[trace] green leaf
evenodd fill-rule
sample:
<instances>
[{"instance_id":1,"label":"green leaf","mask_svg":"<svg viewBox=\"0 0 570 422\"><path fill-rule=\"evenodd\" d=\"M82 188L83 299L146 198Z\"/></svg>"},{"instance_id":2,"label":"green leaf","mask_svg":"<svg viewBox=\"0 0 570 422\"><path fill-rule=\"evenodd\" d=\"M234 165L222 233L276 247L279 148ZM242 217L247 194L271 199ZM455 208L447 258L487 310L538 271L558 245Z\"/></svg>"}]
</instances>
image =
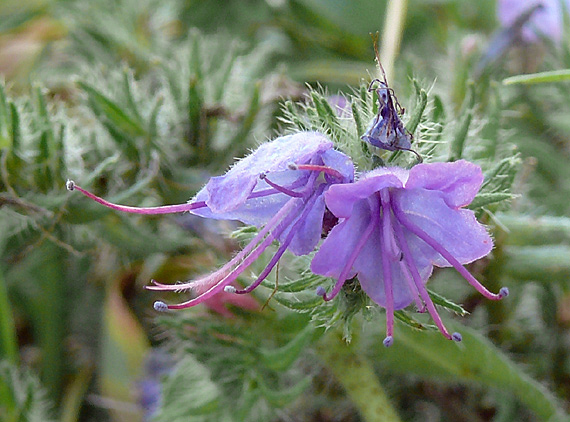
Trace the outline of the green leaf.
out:
<instances>
[{"instance_id":1,"label":"green leaf","mask_svg":"<svg viewBox=\"0 0 570 422\"><path fill-rule=\"evenodd\" d=\"M279 408L284 406L290 403L296 399L311 385L312 379L309 375L301 380L301 381L289 388L280 390L276 390L266 385L261 378L257 378L258 386L262 396L273 406Z\"/></svg>"},{"instance_id":2,"label":"green leaf","mask_svg":"<svg viewBox=\"0 0 570 422\"><path fill-rule=\"evenodd\" d=\"M512 200L516 195L506 192L493 192L491 193L478 193L469 206L469 208L473 210L492 204L501 202L507 200Z\"/></svg>"},{"instance_id":3,"label":"green leaf","mask_svg":"<svg viewBox=\"0 0 570 422\"><path fill-rule=\"evenodd\" d=\"M464 340L459 344L448 340L433 332L414 330L406 326L400 325L393 345L387 349L378 345L378 350L382 350L380 358L390 370L452 381L473 382L502 391L507 391L517 398L536 414L542 420L565 420L560 406L552 395L540 384L532 379L503 353L476 331L466 327L459 328Z\"/></svg>"},{"instance_id":4,"label":"green leaf","mask_svg":"<svg viewBox=\"0 0 570 422\"><path fill-rule=\"evenodd\" d=\"M12 314L12 310L8 296L8 288L3 273L3 269L0 265L0 359L6 360L13 364L17 364L19 357L17 338Z\"/></svg>"},{"instance_id":5,"label":"green leaf","mask_svg":"<svg viewBox=\"0 0 570 422\"><path fill-rule=\"evenodd\" d=\"M562 70L558 70L542 72L532 74L528 74L513 76L505 79L501 82L505 85L524 84L533 84L554 82L565 81L570 80L570 69L564 69Z\"/></svg>"},{"instance_id":6,"label":"green leaf","mask_svg":"<svg viewBox=\"0 0 570 422\"><path fill-rule=\"evenodd\" d=\"M132 136L140 136L145 134L145 131L141 124L134 118L125 113L121 107L115 102L87 83L79 81L78 84L88 95L92 103L95 112L100 115L105 116L114 127L120 131Z\"/></svg>"},{"instance_id":7,"label":"green leaf","mask_svg":"<svg viewBox=\"0 0 570 422\"><path fill-rule=\"evenodd\" d=\"M162 390L162 405L153 419L154 422L177 422L194 421L198 419L194 416L204 415L216 411L218 407L221 393L216 385L211 379L208 369L189 354L185 354L184 358L177 364L173 371L164 382Z\"/></svg>"},{"instance_id":8,"label":"green leaf","mask_svg":"<svg viewBox=\"0 0 570 422\"><path fill-rule=\"evenodd\" d=\"M261 360L266 367L272 370L279 371L285 371L294 363L307 344L311 341L315 329L309 324L305 329L300 332L295 338L283 347L271 350L269 349L260 348Z\"/></svg>"},{"instance_id":9,"label":"green leaf","mask_svg":"<svg viewBox=\"0 0 570 422\"><path fill-rule=\"evenodd\" d=\"M570 246L564 245L545 245L543 246L508 246L503 249L504 259L503 271L508 275L519 281L529 280L533 280L550 283L556 280L566 283L570 276Z\"/></svg>"}]
</instances>

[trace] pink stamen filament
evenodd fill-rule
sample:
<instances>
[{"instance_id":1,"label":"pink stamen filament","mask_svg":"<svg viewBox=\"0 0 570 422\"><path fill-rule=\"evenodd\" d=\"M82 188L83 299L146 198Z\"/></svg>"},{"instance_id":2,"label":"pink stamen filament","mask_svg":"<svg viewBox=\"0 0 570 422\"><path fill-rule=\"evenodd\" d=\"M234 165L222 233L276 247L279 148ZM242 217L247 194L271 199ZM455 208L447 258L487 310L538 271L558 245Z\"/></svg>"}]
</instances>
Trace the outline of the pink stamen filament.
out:
<instances>
[{"instance_id":1,"label":"pink stamen filament","mask_svg":"<svg viewBox=\"0 0 570 422\"><path fill-rule=\"evenodd\" d=\"M399 208L397 204L394 204L394 212L398 221L411 232L413 233L425 242L441 255L481 294L488 299L493 300L499 300L506 296L505 289L501 289L501 292L497 294L491 292L487 289L448 251L439 243L420 228L407 219L407 217L403 211Z\"/></svg>"},{"instance_id":2,"label":"pink stamen filament","mask_svg":"<svg viewBox=\"0 0 570 422\"><path fill-rule=\"evenodd\" d=\"M338 280L330 293L324 293L322 296L325 301L329 301L335 298L342 288L351 269L358 256L376 227L377 223L377 218L372 217L365 230L351 254L339 276ZM379 213L377 201L371 200L369 203L371 210L370 216L373 216Z\"/></svg>"},{"instance_id":3,"label":"pink stamen filament","mask_svg":"<svg viewBox=\"0 0 570 422\"><path fill-rule=\"evenodd\" d=\"M302 170L306 170L318 172L322 172L340 180L344 180L344 176L339 171L327 166L322 165L310 164L302 164L298 165L294 165L294 169Z\"/></svg>"},{"instance_id":4,"label":"pink stamen filament","mask_svg":"<svg viewBox=\"0 0 570 422\"><path fill-rule=\"evenodd\" d=\"M298 230L313 207L316 200L322 193L324 186L319 189L316 192L309 200L305 206L302 214L293 225L286 237L266 267L258 277L254 283L242 290L235 290L234 293L239 294L247 294L252 292L256 288L265 280L286 250L292 241Z\"/></svg>"},{"instance_id":5,"label":"pink stamen filament","mask_svg":"<svg viewBox=\"0 0 570 422\"><path fill-rule=\"evenodd\" d=\"M160 291L172 291L193 289L198 286L210 286L216 280L222 279L231 273L233 267L239 262L246 258L263 240L270 231L277 227L281 219L284 219L288 213L295 209L293 201L289 201L257 234L236 256L215 272L209 274L202 278L193 280L187 283L175 284L163 284L152 280L153 285L145 286L146 289Z\"/></svg>"},{"instance_id":6,"label":"pink stamen filament","mask_svg":"<svg viewBox=\"0 0 570 422\"><path fill-rule=\"evenodd\" d=\"M242 260L240 264L227 274L224 274L222 278L209 276L205 278L214 282L205 292L201 293L197 297L185 302L178 304L168 305L168 309L182 309L197 305L223 290L228 285L235 281L240 274L253 263L274 240L290 225L297 215L299 199L291 199L282 209L279 213L268 222L266 226L270 226L275 229L246 257ZM229 263L231 268L239 261L235 258ZM284 217L280 213L286 209L290 212ZM187 284L190 289L197 282L191 282ZM291 203L295 203L290 206L287 206ZM157 291L163 289L153 289ZM176 287L181 288L178 284Z\"/></svg>"},{"instance_id":7,"label":"pink stamen filament","mask_svg":"<svg viewBox=\"0 0 570 422\"><path fill-rule=\"evenodd\" d=\"M266 174L262 173L259 177L263 180L270 186L279 192L280 192L292 197L303 197L304 195L303 193L299 193L291 190L287 188L274 183L268 179Z\"/></svg>"},{"instance_id":8,"label":"pink stamen filament","mask_svg":"<svg viewBox=\"0 0 570 422\"><path fill-rule=\"evenodd\" d=\"M69 191L77 190L89 198L107 207L118 211L130 213L151 215L156 214L163 214L178 213L188 211L205 207L206 205L204 201L198 201L190 203L152 207L139 207L119 205L108 201L90 192L75 184L73 181L69 180L66 185Z\"/></svg>"},{"instance_id":9,"label":"pink stamen filament","mask_svg":"<svg viewBox=\"0 0 570 422\"><path fill-rule=\"evenodd\" d=\"M393 254L393 251L391 241L392 237L391 216L390 197L388 189L382 189L380 192L380 197L382 209L382 233L381 254L384 283L384 289L386 301L386 338L393 336L394 320L394 303L391 264L390 259Z\"/></svg>"},{"instance_id":10,"label":"pink stamen filament","mask_svg":"<svg viewBox=\"0 0 570 422\"><path fill-rule=\"evenodd\" d=\"M404 236L403 230L399 222L395 222L393 226L395 230L395 235L404 254L404 259L410 271L419 293L427 308L429 313L436 325L444 336L448 339L453 339L444 325L436 309L434 304L429 295L425 287L418 270L414 262L406 240Z\"/></svg>"}]
</instances>

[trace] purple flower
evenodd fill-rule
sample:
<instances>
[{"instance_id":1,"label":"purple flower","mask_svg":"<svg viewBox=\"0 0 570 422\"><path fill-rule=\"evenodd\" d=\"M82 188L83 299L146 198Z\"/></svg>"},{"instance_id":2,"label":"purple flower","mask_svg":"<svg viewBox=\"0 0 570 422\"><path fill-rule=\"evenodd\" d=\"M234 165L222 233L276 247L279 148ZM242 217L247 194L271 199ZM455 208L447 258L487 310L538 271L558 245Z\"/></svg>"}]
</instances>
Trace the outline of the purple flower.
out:
<instances>
[{"instance_id":1,"label":"purple flower","mask_svg":"<svg viewBox=\"0 0 570 422\"><path fill-rule=\"evenodd\" d=\"M563 32L563 11L561 5L560 0L499 0L497 6L497 13L499 21L503 27L509 27L514 24L517 19L526 12L535 7L541 5L532 15L522 28L521 35L523 40L527 42L536 42L538 39L537 33L547 37L556 42L560 42ZM568 9L570 6L570 1L566 0L564 5Z\"/></svg>"},{"instance_id":2,"label":"purple flower","mask_svg":"<svg viewBox=\"0 0 570 422\"><path fill-rule=\"evenodd\" d=\"M206 218L237 220L262 228L249 244L222 268L204 277L175 285L166 285L153 281L154 285L146 287L151 290L190 291L195 295L192 299L180 304L168 305L160 301L155 302L155 310L178 309L196 305L225 290L236 293L249 293L265 279L287 249L297 255L303 255L312 251L320 240L325 212L324 194L332 184L353 182L354 167L349 157L333 149L333 143L322 134L315 132L304 132L282 137L263 144L251 154L238 162L223 176L213 177L190 203L148 208L129 207L111 203L68 181L67 186L70 191L76 189L96 201L115 210L143 214L162 214L188 211ZM276 253L254 283L244 290L237 290L231 285L263 252L276 239L281 243Z\"/></svg>"},{"instance_id":3,"label":"purple flower","mask_svg":"<svg viewBox=\"0 0 570 422\"><path fill-rule=\"evenodd\" d=\"M494 245L484 226L477 222L473 212L462 208L472 202L484 178L478 165L463 160L452 163L419 164L410 170L398 168L380 168L364 175L355 183L331 186L325 194L326 207L341 221L331 231L312 261L311 269L314 273L338 279L334 287L328 294L322 287L316 292L326 300L331 300L338 294L346 280L357 276L363 289L373 301L387 310L387 332L384 344L389 347L393 341L394 310L403 309L415 301L420 310L427 309L439 329L447 339L461 340L459 333L449 334L424 286L431 274L434 266L443 267L453 266L469 283L488 299L497 300L507 295L508 291L505 287L497 294L490 293L462 266L488 254Z\"/></svg>"}]
</instances>

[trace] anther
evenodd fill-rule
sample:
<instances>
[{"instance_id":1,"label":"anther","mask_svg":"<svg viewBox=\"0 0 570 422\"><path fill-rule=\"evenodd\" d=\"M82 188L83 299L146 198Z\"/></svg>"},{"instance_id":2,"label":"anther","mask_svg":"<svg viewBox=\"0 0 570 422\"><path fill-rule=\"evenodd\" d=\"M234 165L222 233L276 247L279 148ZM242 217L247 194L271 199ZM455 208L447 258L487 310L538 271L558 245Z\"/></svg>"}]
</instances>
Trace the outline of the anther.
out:
<instances>
[{"instance_id":1,"label":"anther","mask_svg":"<svg viewBox=\"0 0 570 422\"><path fill-rule=\"evenodd\" d=\"M316 290L316 295L319 296L324 297L326 295L326 291L322 286L318 286Z\"/></svg>"},{"instance_id":2,"label":"anther","mask_svg":"<svg viewBox=\"0 0 570 422\"><path fill-rule=\"evenodd\" d=\"M292 170L298 170L298 165L294 163L289 163L288 166L289 169Z\"/></svg>"},{"instance_id":3,"label":"anther","mask_svg":"<svg viewBox=\"0 0 570 422\"><path fill-rule=\"evenodd\" d=\"M503 298L509 295L509 289L506 287L502 287L499 292L499 297L502 298Z\"/></svg>"},{"instance_id":4,"label":"anther","mask_svg":"<svg viewBox=\"0 0 570 422\"><path fill-rule=\"evenodd\" d=\"M224 291L227 293L236 293L237 289L233 286L229 285L224 287Z\"/></svg>"},{"instance_id":5,"label":"anther","mask_svg":"<svg viewBox=\"0 0 570 422\"><path fill-rule=\"evenodd\" d=\"M462 335L460 333L456 332L454 332L451 337L452 337L451 339L456 342L461 342L462 340Z\"/></svg>"},{"instance_id":6,"label":"anther","mask_svg":"<svg viewBox=\"0 0 570 422\"><path fill-rule=\"evenodd\" d=\"M153 306L156 311L160 312L164 312L168 310L168 305L165 303L161 301L155 301Z\"/></svg>"},{"instance_id":7,"label":"anther","mask_svg":"<svg viewBox=\"0 0 570 422\"><path fill-rule=\"evenodd\" d=\"M76 190L75 189L75 182L71 180L68 179L66 182L66 186L67 190L72 191Z\"/></svg>"},{"instance_id":8,"label":"anther","mask_svg":"<svg viewBox=\"0 0 570 422\"><path fill-rule=\"evenodd\" d=\"M394 341L394 340L393 336L387 336L383 341L383 345L386 347L391 347Z\"/></svg>"}]
</instances>

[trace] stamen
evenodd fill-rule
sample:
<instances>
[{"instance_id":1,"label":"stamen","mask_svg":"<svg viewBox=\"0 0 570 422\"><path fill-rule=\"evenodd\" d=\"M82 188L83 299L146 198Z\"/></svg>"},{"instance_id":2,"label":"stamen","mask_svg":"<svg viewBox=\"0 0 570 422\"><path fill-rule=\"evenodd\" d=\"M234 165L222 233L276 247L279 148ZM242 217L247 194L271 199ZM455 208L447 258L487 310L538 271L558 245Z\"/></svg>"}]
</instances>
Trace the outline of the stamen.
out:
<instances>
[{"instance_id":1,"label":"stamen","mask_svg":"<svg viewBox=\"0 0 570 422\"><path fill-rule=\"evenodd\" d=\"M261 173L259 176L260 179L265 181L268 185L272 187L279 192L280 192L292 197L302 197L305 196L301 193L296 192L291 190L287 188L274 183L268 179L266 173Z\"/></svg>"},{"instance_id":2,"label":"stamen","mask_svg":"<svg viewBox=\"0 0 570 422\"><path fill-rule=\"evenodd\" d=\"M295 201L289 201L258 233L233 259L229 261L222 267L216 271L200 279L193 280L186 283L172 285L159 283L154 280L150 280L154 285L145 286L146 289L160 291L175 291L181 289L191 289L200 286L210 286L214 280L219 280L223 279L230 274L236 263L242 260L256 248L269 232L278 226L279 222L295 210Z\"/></svg>"},{"instance_id":3,"label":"stamen","mask_svg":"<svg viewBox=\"0 0 570 422\"><path fill-rule=\"evenodd\" d=\"M322 193L324 189L323 185L316 190L314 195L307 202L301 215L293 225L286 237L266 267L258 277L254 283L242 290L236 290L235 294L249 294L265 280L286 250L289 246L298 231L299 227L304 221L312 209L317 199Z\"/></svg>"},{"instance_id":4,"label":"stamen","mask_svg":"<svg viewBox=\"0 0 570 422\"><path fill-rule=\"evenodd\" d=\"M77 190L91 199L109 208L123 212L129 213L154 215L155 214L163 214L178 213L188 211L205 207L206 205L204 201L198 201L189 203L154 207L142 207L126 206L112 203L104 199L99 197L75 184L72 180L68 180L65 185L69 191Z\"/></svg>"},{"instance_id":5,"label":"stamen","mask_svg":"<svg viewBox=\"0 0 570 422\"><path fill-rule=\"evenodd\" d=\"M460 333L456 332L455 331L452 335L452 340L456 342L461 342L462 340L462 335Z\"/></svg>"},{"instance_id":6,"label":"stamen","mask_svg":"<svg viewBox=\"0 0 570 422\"><path fill-rule=\"evenodd\" d=\"M224 292L231 293L236 293L237 290L236 287L232 286L233 285L229 285L224 287Z\"/></svg>"},{"instance_id":7,"label":"stamen","mask_svg":"<svg viewBox=\"0 0 570 422\"><path fill-rule=\"evenodd\" d=\"M397 219L409 230L425 242L441 255L481 294L488 299L493 300L499 300L508 295L508 288L502 288L498 294L495 294L486 289L455 257L433 238L420 228L408 220L404 212L397 207L399 206L395 203L393 208Z\"/></svg>"},{"instance_id":8,"label":"stamen","mask_svg":"<svg viewBox=\"0 0 570 422\"><path fill-rule=\"evenodd\" d=\"M383 340L383 344L385 347L389 347L393 345L394 340L393 336L388 336Z\"/></svg>"},{"instance_id":9,"label":"stamen","mask_svg":"<svg viewBox=\"0 0 570 422\"><path fill-rule=\"evenodd\" d=\"M336 297L344 284L351 269L362 249L371 235L377 223L376 218L372 218L355 247L341 272L337 281L330 294L321 295L325 301L329 301ZM379 211L377 201L373 200L369 200L371 211L370 216L378 215Z\"/></svg>"},{"instance_id":10,"label":"stamen","mask_svg":"<svg viewBox=\"0 0 570 422\"><path fill-rule=\"evenodd\" d=\"M194 306L208 299L221 291L227 286L237 279L241 273L253 263L261 254L291 223L297 215L298 199L291 199L280 211L266 226L270 226L275 229L246 257L242 261L239 265L229 272L222 273L222 278L218 277L213 277L217 272L203 279L187 283L190 287L195 286L198 281L201 286L209 287L208 289L194 298L183 303L168 305L168 309L182 309ZM235 258L226 265L232 267L239 261ZM284 210L290 211L284 218L282 214ZM147 286L148 289L154 286ZM295 204L289 205L291 203Z\"/></svg>"},{"instance_id":11,"label":"stamen","mask_svg":"<svg viewBox=\"0 0 570 422\"><path fill-rule=\"evenodd\" d=\"M391 263L392 248L391 239L393 231L391 227L391 216L390 197L388 188L380 190L380 198L382 209L382 233L381 252L382 266L384 282L384 290L386 302L385 306L386 312L386 338L391 338L393 334L394 324L394 304L392 278Z\"/></svg>"},{"instance_id":12,"label":"stamen","mask_svg":"<svg viewBox=\"0 0 570 422\"><path fill-rule=\"evenodd\" d=\"M165 303L161 301L155 301L153 306L156 311L160 312L164 312L168 310L168 305Z\"/></svg>"},{"instance_id":13,"label":"stamen","mask_svg":"<svg viewBox=\"0 0 570 422\"><path fill-rule=\"evenodd\" d=\"M401 226L397 221L393 225L395 231L395 235L404 254L404 260L406 263L414 281L417 289L427 308L434 322L444 336L448 339L453 339L444 325L436 309L434 304L429 295L425 287L411 254ZM396 214L393 203L392 208Z\"/></svg>"},{"instance_id":14,"label":"stamen","mask_svg":"<svg viewBox=\"0 0 570 422\"><path fill-rule=\"evenodd\" d=\"M310 164L301 164L299 165L295 165L295 170L306 170L311 171L322 172L340 180L344 179L344 176L337 170L327 166L322 165Z\"/></svg>"}]
</instances>

